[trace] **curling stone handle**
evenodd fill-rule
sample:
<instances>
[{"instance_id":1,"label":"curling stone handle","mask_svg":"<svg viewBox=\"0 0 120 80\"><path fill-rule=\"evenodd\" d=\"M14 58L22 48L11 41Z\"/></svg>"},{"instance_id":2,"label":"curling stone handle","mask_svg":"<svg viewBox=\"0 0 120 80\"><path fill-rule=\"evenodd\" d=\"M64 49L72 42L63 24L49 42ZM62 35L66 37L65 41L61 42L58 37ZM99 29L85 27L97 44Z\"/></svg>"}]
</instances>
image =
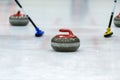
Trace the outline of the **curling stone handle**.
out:
<instances>
[{"instance_id":1,"label":"curling stone handle","mask_svg":"<svg viewBox=\"0 0 120 80\"><path fill-rule=\"evenodd\" d=\"M17 13L12 16L22 16L21 11L18 11Z\"/></svg>"},{"instance_id":2,"label":"curling stone handle","mask_svg":"<svg viewBox=\"0 0 120 80\"><path fill-rule=\"evenodd\" d=\"M117 16L117 18L120 18L120 12Z\"/></svg>"},{"instance_id":3,"label":"curling stone handle","mask_svg":"<svg viewBox=\"0 0 120 80\"><path fill-rule=\"evenodd\" d=\"M59 29L60 32L68 32L70 36L71 35L74 36L74 35L71 30L67 29Z\"/></svg>"},{"instance_id":4,"label":"curling stone handle","mask_svg":"<svg viewBox=\"0 0 120 80\"><path fill-rule=\"evenodd\" d=\"M21 14L21 12L19 10L16 15L16 16L20 16Z\"/></svg>"}]
</instances>

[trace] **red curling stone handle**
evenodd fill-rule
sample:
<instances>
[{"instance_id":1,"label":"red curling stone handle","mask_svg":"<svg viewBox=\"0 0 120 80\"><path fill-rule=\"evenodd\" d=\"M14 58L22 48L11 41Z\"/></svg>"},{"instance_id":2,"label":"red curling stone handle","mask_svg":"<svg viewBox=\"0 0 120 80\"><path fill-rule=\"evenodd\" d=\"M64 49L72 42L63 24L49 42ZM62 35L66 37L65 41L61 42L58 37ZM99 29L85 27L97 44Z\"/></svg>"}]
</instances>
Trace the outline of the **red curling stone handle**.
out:
<instances>
[{"instance_id":1,"label":"red curling stone handle","mask_svg":"<svg viewBox=\"0 0 120 80\"><path fill-rule=\"evenodd\" d=\"M75 36L72 32L71 30L67 29L59 29L60 32L68 32L70 34L61 34L55 36L58 38L74 38Z\"/></svg>"},{"instance_id":2,"label":"red curling stone handle","mask_svg":"<svg viewBox=\"0 0 120 80\"><path fill-rule=\"evenodd\" d=\"M17 13L12 16L19 16L17 17L24 16L26 15L22 14L21 15L21 11L18 11Z\"/></svg>"},{"instance_id":3,"label":"red curling stone handle","mask_svg":"<svg viewBox=\"0 0 120 80\"><path fill-rule=\"evenodd\" d=\"M120 12L117 16L117 18L120 18Z\"/></svg>"}]
</instances>

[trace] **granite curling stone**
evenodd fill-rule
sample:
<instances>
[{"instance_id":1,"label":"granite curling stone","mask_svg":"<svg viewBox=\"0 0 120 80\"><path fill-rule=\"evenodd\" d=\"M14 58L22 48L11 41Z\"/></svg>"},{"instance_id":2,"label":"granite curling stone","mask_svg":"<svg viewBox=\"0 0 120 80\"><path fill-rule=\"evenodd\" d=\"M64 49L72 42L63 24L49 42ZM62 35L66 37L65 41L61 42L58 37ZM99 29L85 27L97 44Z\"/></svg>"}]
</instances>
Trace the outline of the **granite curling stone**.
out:
<instances>
[{"instance_id":1,"label":"granite curling stone","mask_svg":"<svg viewBox=\"0 0 120 80\"><path fill-rule=\"evenodd\" d=\"M114 17L114 23L116 27L120 27L120 12L118 15Z\"/></svg>"},{"instance_id":2,"label":"granite curling stone","mask_svg":"<svg viewBox=\"0 0 120 80\"><path fill-rule=\"evenodd\" d=\"M67 32L70 34L61 34L54 36L51 40L51 44L52 48L56 51L63 52L72 52L76 51L79 47L80 46L80 42L79 38L74 35L71 30L67 29L61 29L58 31L63 32Z\"/></svg>"},{"instance_id":3,"label":"granite curling stone","mask_svg":"<svg viewBox=\"0 0 120 80\"><path fill-rule=\"evenodd\" d=\"M14 26L26 26L29 22L28 17L27 19L27 15L23 14L22 15L20 11L19 11L15 14L10 16L9 19L10 24Z\"/></svg>"}]
</instances>

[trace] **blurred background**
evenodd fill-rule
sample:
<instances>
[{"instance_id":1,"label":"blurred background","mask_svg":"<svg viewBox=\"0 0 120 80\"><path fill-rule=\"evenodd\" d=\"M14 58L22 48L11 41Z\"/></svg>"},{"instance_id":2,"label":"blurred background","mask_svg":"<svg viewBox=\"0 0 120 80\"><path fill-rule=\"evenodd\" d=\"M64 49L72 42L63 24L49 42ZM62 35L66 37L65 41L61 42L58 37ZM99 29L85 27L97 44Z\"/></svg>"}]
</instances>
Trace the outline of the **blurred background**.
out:
<instances>
[{"instance_id":1,"label":"blurred background","mask_svg":"<svg viewBox=\"0 0 120 80\"><path fill-rule=\"evenodd\" d=\"M103 25L103 26L107 25L109 21L109 17L111 13L113 6L114 0L99 1L97 0L50 0L52 1L44 0L35 0L37 1L31 0L20 0L20 2L23 6L23 7L28 14L33 18L36 23L43 24L61 25L62 27L62 24L71 24L69 25L76 23L74 24L87 25L92 25L90 24L97 25ZM21 10L20 9L16 3L15 4L14 0L0 0L1 10L2 13L0 14L2 15L4 14L5 16L3 17L8 17L13 14L17 12L17 10ZM119 6L120 1L118 0L117 7L115 13L115 15L118 14L120 9ZM7 19L6 21L8 21Z\"/></svg>"}]
</instances>

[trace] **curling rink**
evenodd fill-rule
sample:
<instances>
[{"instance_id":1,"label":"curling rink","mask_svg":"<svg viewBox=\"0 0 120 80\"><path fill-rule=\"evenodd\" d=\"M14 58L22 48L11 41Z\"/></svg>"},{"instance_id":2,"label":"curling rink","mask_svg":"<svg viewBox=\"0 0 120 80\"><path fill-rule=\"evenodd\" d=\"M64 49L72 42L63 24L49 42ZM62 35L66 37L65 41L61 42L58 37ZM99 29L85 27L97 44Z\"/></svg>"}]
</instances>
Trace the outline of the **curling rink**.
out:
<instances>
[{"instance_id":1,"label":"curling rink","mask_svg":"<svg viewBox=\"0 0 120 80\"><path fill-rule=\"evenodd\" d=\"M104 34L108 25L111 13L113 6L114 0L19 0L27 14L29 15L37 26L38 27L45 32L42 37L35 37L34 35L36 31L30 22L27 26L11 26L9 23L9 19L10 15L15 14L19 10L21 10L17 4L12 0L0 0L0 80L120 80L120 34L120 28L116 27L112 22L111 28L114 34L109 38L104 38ZM79 49L75 52L57 52L52 49L51 44L51 40L55 35L60 34L59 29L64 28L71 29L74 34L80 39L80 45ZM120 1L118 1L114 16L120 12Z\"/></svg>"}]
</instances>

